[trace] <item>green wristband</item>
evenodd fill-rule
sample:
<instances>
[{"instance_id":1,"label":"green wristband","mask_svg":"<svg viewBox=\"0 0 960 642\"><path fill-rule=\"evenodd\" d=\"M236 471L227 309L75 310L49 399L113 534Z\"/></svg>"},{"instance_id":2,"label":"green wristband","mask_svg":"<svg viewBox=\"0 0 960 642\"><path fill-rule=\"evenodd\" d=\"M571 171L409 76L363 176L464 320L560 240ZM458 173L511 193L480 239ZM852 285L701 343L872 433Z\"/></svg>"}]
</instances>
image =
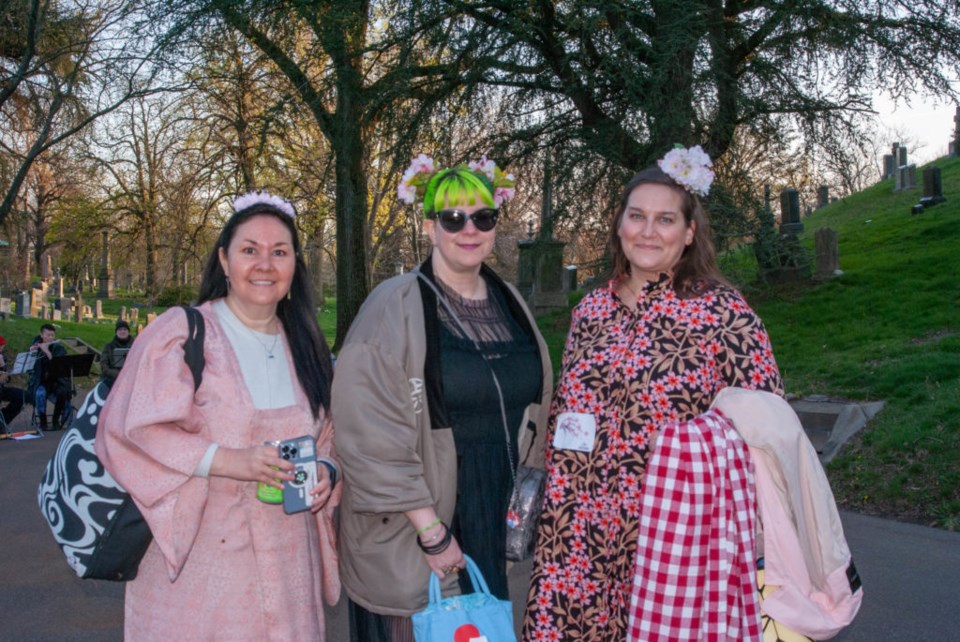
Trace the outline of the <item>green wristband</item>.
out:
<instances>
[{"instance_id":1,"label":"green wristband","mask_svg":"<svg viewBox=\"0 0 960 642\"><path fill-rule=\"evenodd\" d=\"M428 525L420 529L416 530L417 535L421 535L432 528L442 523L439 517Z\"/></svg>"}]
</instances>

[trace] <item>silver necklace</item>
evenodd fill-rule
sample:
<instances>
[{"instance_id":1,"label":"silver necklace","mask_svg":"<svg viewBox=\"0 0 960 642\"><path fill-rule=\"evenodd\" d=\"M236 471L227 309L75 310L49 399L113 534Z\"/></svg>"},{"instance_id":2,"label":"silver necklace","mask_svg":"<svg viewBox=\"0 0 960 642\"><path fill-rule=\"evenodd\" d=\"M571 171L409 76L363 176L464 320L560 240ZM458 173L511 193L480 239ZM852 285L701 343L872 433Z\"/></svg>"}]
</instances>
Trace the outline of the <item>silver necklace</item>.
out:
<instances>
[{"instance_id":1,"label":"silver necklace","mask_svg":"<svg viewBox=\"0 0 960 642\"><path fill-rule=\"evenodd\" d=\"M275 359L274 351L276 350L278 343L280 334L278 333L274 335L272 345L268 348L266 343L261 340L258 334L241 322L241 324L248 332L263 348L268 359Z\"/></svg>"}]
</instances>

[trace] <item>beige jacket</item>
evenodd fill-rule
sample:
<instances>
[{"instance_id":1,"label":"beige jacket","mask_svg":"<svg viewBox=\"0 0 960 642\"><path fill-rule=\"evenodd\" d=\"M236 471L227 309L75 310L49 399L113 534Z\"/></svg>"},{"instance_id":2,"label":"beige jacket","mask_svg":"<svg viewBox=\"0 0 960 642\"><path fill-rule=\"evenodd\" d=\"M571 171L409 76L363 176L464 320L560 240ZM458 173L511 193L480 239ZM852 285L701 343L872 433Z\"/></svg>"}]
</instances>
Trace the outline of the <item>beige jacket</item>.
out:
<instances>
[{"instance_id":1,"label":"beige jacket","mask_svg":"<svg viewBox=\"0 0 960 642\"><path fill-rule=\"evenodd\" d=\"M354 322L336 362L332 405L336 448L344 476L339 540L341 579L349 598L374 613L408 616L426 606L430 570L416 542L416 534L403 512L432 505L442 520L449 523L453 515L457 490L456 456L452 428L432 429L424 381L424 369L427 347L423 306L417 275L413 272L390 279L376 288L366 300ZM531 315L516 289L506 283L507 290L521 305L535 332L544 371L541 400L527 408L522 425L518 426L521 461L531 467L544 468L544 438L552 392L552 370L547 349ZM443 584L444 593L456 592L456 578L452 575Z\"/></svg>"},{"instance_id":2,"label":"beige jacket","mask_svg":"<svg viewBox=\"0 0 960 642\"><path fill-rule=\"evenodd\" d=\"M761 607L773 620L815 640L825 640L833 637L852 622L858 612L863 596L860 580L844 535L841 521L829 483L814 448L807 438L799 419L785 400L771 393L728 387L718 394L713 405L729 418L748 445L755 465L758 510L763 527L762 538L766 585L778 587L764 598Z\"/></svg>"}]
</instances>

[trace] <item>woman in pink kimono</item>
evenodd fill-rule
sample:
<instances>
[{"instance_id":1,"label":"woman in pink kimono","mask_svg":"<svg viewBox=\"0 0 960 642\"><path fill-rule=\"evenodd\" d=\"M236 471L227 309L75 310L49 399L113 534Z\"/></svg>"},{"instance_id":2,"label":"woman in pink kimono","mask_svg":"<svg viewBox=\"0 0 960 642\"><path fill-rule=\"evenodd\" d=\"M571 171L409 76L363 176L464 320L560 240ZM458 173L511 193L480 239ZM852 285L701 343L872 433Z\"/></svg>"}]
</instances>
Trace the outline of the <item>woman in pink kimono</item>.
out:
<instances>
[{"instance_id":1,"label":"woman in pink kimono","mask_svg":"<svg viewBox=\"0 0 960 642\"><path fill-rule=\"evenodd\" d=\"M127 640L323 640L324 632L323 600L335 604L340 590L332 516L340 494L329 409L332 372L330 353L317 324L290 203L264 193L254 193L238 198L206 266L198 300L205 324L203 381L197 391L182 349L189 329L183 309L170 309L141 332L102 412L96 451L110 473L129 491L155 535L134 579L126 585L125 636ZM258 500L258 483L280 488L282 480L292 480L293 465L278 456L278 448L264 444L305 435L315 437L319 482L313 492L311 510L287 515L280 505Z\"/></svg>"}]
</instances>

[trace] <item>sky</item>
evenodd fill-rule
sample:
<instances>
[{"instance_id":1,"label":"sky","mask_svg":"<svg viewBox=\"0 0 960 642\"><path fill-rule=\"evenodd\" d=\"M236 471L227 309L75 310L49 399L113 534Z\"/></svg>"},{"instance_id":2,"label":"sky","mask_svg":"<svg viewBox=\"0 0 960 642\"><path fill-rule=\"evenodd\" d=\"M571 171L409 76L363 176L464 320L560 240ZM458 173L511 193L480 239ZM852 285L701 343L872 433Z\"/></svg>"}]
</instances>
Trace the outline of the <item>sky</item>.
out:
<instances>
[{"instance_id":1,"label":"sky","mask_svg":"<svg viewBox=\"0 0 960 642\"><path fill-rule=\"evenodd\" d=\"M908 147L908 162L920 165L947 154L949 142L954 130L954 118L956 111L956 105L952 103L936 103L930 99L915 98L909 105L903 102L896 104L886 96L877 96L874 103L882 129L902 132L912 140L913 145L906 143Z\"/></svg>"}]
</instances>

